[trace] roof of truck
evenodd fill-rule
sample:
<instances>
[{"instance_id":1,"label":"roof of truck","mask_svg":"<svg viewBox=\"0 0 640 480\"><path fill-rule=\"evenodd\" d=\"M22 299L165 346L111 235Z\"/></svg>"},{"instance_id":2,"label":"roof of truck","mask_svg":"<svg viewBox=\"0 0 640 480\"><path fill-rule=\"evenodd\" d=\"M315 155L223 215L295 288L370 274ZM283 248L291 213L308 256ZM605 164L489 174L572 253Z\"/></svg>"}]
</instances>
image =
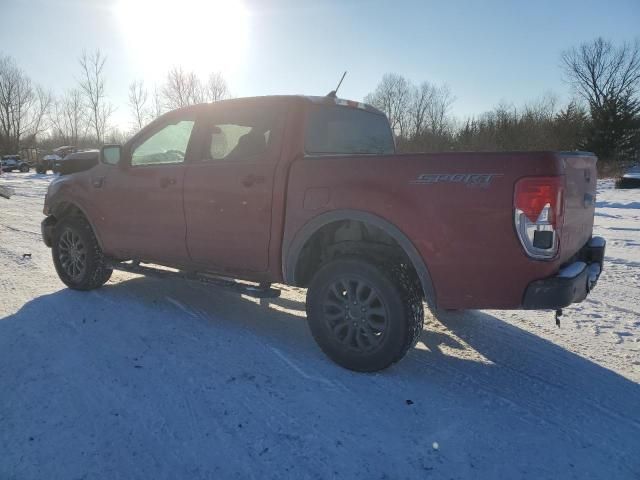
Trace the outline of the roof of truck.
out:
<instances>
[{"instance_id":1,"label":"roof of truck","mask_svg":"<svg viewBox=\"0 0 640 480\"><path fill-rule=\"evenodd\" d=\"M361 102L328 96L294 95L270 95L268 96L262 96L240 97L222 100L215 102L192 105L173 110L182 112L194 110L199 110L213 104L225 104L242 103L256 101L308 102L315 104L335 105L360 109L374 113L384 115L384 112L368 104Z\"/></svg>"}]
</instances>

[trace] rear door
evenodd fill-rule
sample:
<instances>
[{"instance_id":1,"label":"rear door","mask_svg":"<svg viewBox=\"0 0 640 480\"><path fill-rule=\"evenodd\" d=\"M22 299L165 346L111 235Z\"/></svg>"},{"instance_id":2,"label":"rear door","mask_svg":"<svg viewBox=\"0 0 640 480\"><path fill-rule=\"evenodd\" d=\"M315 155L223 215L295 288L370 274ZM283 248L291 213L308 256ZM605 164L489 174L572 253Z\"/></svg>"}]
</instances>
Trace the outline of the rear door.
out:
<instances>
[{"instance_id":1,"label":"rear door","mask_svg":"<svg viewBox=\"0 0 640 480\"><path fill-rule=\"evenodd\" d=\"M188 164L184 182L184 204L186 219L188 252L193 261L211 270L224 273L264 272L268 267L268 254L271 235L271 215L273 182L276 165L280 155L284 115L284 109L276 101L267 99L256 99L244 102L224 102L212 107L198 134L198 138L202 138L198 156Z\"/></svg>"}]
</instances>

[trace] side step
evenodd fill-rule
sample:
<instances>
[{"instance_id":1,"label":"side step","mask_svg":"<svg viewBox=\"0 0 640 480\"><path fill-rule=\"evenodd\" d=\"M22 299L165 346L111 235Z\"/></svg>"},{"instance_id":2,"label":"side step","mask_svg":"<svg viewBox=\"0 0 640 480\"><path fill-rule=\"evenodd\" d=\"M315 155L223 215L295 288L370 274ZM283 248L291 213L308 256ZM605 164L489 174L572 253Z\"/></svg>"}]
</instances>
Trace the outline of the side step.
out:
<instances>
[{"instance_id":1,"label":"side step","mask_svg":"<svg viewBox=\"0 0 640 480\"><path fill-rule=\"evenodd\" d=\"M195 272L185 272L163 269L150 266L142 265L137 261L131 262L115 262L110 265L115 270L161 278L179 278L185 280L197 281L201 283L210 284L232 290L238 293L258 298L278 298L282 292L278 289L272 288L270 284L262 284L254 285L241 283L230 279L209 275L202 274Z\"/></svg>"}]
</instances>

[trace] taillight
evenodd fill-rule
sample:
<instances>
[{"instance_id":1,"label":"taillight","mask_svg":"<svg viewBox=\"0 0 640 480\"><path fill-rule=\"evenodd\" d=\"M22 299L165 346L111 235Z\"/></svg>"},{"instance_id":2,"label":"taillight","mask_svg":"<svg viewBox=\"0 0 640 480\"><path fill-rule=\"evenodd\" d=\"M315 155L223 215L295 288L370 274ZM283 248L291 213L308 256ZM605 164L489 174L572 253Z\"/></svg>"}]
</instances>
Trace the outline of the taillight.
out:
<instances>
[{"instance_id":1,"label":"taillight","mask_svg":"<svg viewBox=\"0 0 640 480\"><path fill-rule=\"evenodd\" d=\"M530 177L522 178L516 183L514 197L514 207L515 213L514 218L516 230L520 241L527 254L532 258L547 259L554 257L559 250L559 230L562 226L563 206L564 177L555 176L553 177Z\"/></svg>"}]
</instances>

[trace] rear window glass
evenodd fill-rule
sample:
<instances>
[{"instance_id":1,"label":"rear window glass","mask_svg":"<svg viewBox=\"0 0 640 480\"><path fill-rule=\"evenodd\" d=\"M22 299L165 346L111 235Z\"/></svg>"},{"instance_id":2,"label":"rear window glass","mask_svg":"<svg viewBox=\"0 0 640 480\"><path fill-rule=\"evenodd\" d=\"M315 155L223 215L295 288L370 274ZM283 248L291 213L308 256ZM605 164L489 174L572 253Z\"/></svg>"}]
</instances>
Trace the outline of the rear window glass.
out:
<instances>
[{"instance_id":1,"label":"rear window glass","mask_svg":"<svg viewBox=\"0 0 640 480\"><path fill-rule=\"evenodd\" d=\"M239 161L250 159L257 160L265 155L272 146L273 142L278 139L283 119L283 111L280 105L269 102L252 102L248 105L236 105L232 103L215 108L213 114L207 121L207 143L201 160L224 161L228 160Z\"/></svg>"},{"instance_id":2,"label":"rear window glass","mask_svg":"<svg viewBox=\"0 0 640 480\"><path fill-rule=\"evenodd\" d=\"M382 115L355 108L329 105L313 105L311 109L305 139L305 149L307 154L394 154L394 144L390 128L386 118Z\"/></svg>"}]
</instances>

